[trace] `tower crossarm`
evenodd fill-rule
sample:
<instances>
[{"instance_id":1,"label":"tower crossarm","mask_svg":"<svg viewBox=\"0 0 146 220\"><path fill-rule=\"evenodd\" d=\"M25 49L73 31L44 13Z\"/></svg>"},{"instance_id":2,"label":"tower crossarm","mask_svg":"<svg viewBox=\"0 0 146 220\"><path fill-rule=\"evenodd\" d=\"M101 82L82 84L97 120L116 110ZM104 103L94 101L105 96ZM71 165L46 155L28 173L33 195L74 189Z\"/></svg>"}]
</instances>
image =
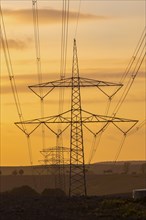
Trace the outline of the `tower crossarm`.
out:
<instances>
[{"instance_id":1,"label":"tower crossarm","mask_svg":"<svg viewBox=\"0 0 146 220\"><path fill-rule=\"evenodd\" d=\"M83 117L82 118L83 122L82 120L83 123L100 122L113 122L111 123L118 122L133 122L137 123L138 121L139 120L132 119L128 119L117 117L111 116L99 115L83 110L82 109L82 113Z\"/></svg>"},{"instance_id":2,"label":"tower crossarm","mask_svg":"<svg viewBox=\"0 0 146 220\"><path fill-rule=\"evenodd\" d=\"M84 110L81 110L82 114L82 121L74 120L74 123L78 124L78 123L82 122L83 126L84 124L86 125L90 123L107 123L107 124L111 123L120 130L124 133L124 131L120 128L120 124L123 123L129 123L128 129L125 131L127 132L130 130L137 124L138 120L121 118L119 117L115 117L102 115L98 115ZM25 132L23 129L23 125L34 125L33 129L31 130L29 134L33 133L41 124L43 124L47 126L47 128L49 128L49 124L60 123L67 124L66 128L68 128L70 125L72 121L71 117L69 113L71 113L71 110L70 110L61 114L47 117L29 120L21 122L15 122L15 125L24 132ZM51 130L55 133L56 132L51 129L49 130ZM64 131L66 130L65 128Z\"/></svg>"},{"instance_id":3,"label":"tower crossarm","mask_svg":"<svg viewBox=\"0 0 146 220\"><path fill-rule=\"evenodd\" d=\"M62 150L65 152L69 152L69 148L68 147L57 146L53 147L47 148L39 152L43 153L41 152L46 153L50 152L48 153L53 152L54 152Z\"/></svg>"},{"instance_id":4,"label":"tower crossarm","mask_svg":"<svg viewBox=\"0 0 146 220\"><path fill-rule=\"evenodd\" d=\"M64 78L59 80L48 82L43 83L30 86L29 85L29 89L33 92L38 96L40 97L39 89L42 88L42 89L45 88L45 89L48 88L47 92L44 93L42 98L46 97L50 92L56 88L72 88L72 82L73 78L72 77L68 78ZM102 87L109 87L107 86L113 87L117 87L112 96L119 91L119 90L123 85L120 83L115 83L104 81L100 81L98 80L81 77L77 77L79 76L75 77L74 76L74 80L77 79L79 83L79 84L74 85L74 87L91 87L89 88L95 87L101 90L104 94L108 95L102 89Z\"/></svg>"},{"instance_id":5,"label":"tower crossarm","mask_svg":"<svg viewBox=\"0 0 146 220\"><path fill-rule=\"evenodd\" d=\"M53 88L60 87L58 88L63 87L72 87L72 77L68 78L64 78L59 80L48 82L43 83L30 86L27 86L31 89L36 88ZM114 83L105 81L101 81L93 79L81 77L74 77L75 80L75 78L79 79L80 87L92 87L96 86L94 87L103 86L118 86L120 87L124 85L120 83Z\"/></svg>"}]
</instances>

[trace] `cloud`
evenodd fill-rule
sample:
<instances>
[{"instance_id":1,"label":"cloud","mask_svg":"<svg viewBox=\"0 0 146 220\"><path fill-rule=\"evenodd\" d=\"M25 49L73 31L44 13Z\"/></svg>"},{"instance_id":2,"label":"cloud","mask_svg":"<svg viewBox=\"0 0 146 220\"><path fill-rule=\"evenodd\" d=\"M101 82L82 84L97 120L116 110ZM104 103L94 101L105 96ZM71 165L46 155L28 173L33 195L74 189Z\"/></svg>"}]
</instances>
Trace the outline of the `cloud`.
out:
<instances>
[{"instance_id":1,"label":"cloud","mask_svg":"<svg viewBox=\"0 0 146 220\"><path fill-rule=\"evenodd\" d=\"M28 86L38 84L38 80L37 75L36 73L32 74L24 74L15 76L15 81L18 88L18 91L21 93L26 93L31 91L28 88ZM118 72L116 73L110 72L112 73L99 73L95 71L97 69L92 69L90 73L90 70L88 73L84 74L81 73L82 77L86 77L88 78L100 80L104 80L108 82L113 81L108 79L117 79L118 81L120 80L123 73ZM4 75L2 77L1 75L2 88L1 93L3 94L7 94L11 93L11 89L8 76ZM58 79L58 74L52 73L53 74L44 73L43 76L43 82L54 81ZM137 82L141 83L145 77L145 73L143 72L139 72L138 74L138 78L140 81L137 80ZM134 101L138 102L139 100L140 102L143 101L143 97L142 99L138 98L140 99ZM130 101L129 99L128 101ZM125 84L126 86L126 83Z\"/></svg>"},{"instance_id":2,"label":"cloud","mask_svg":"<svg viewBox=\"0 0 146 220\"><path fill-rule=\"evenodd\" d=\"M31 74L27 74L15 75L15 79L16 83L18 83L22 85L23 84L31 85L38 84L38 77L37 73L32 74L31 72ZM59 79L58 78L58 75L60 74L56 74L56 76L53 72L52 74L44 73L43 76L43 82L51 81ZM2 77L1 75L1 81L3 84L8 82L9 78L7 75L3 75ZM26 65L28 65L33 61L26 60ZM54 74L56 77L56 79L54 79Z\"/></svg>"},{"instance_id":3,"label":"cloud","mask_svg":"<svg viewBox=\"0 0 146 220\"><path fill-rule=\"evenodd\" d=\"M28 87L28 86L38 84L38 76L35 72L34 74L28 74L16 75L15 77L15 81L18 93L31 93L31 91ZM3 75L2 77L1 75L1 94L7 94L12 93L11 85L9 81L9 77L7 75ZM49 80L48 78L48 74L46 73L47 74L43 74L43 82L52 81L56 80L58 78L57 75L55 80L54 78L54 74L49 74Z\"/></svg>"},{"instance_id":4,"label":"cloud","mask_svg":"<svg viewBox=\"0 0 146 220\"><path fill-rule=\"evenodd\" d=\"M12 90L11 85L2 85L1 88L1 94L8 94L12 93ZM28 86L24 86L21 85L17 86L17 89L18 93L26 93L31 91L26 87Z\"/></svg>"},{"instance_id":5,"label":"cloud","mask_svg":"<svg viewBox=\"0 0 146 220\"><path fill-rule=\"evenodd\" d=\"M15 86L17 86L18 96L20 92L21 93L25 94L31 95L32 93L31 91L26 84L24 80L22 84L22 81L16 81L19 83ZM141 103L145 102L145 96L144 98L142 94L138 99L134 94L132 95L129 96L131 97L127 97L125 101L127 103ZM101 97L97 99L95 99L95 97L88 99L88 96L87 99L84 99L83 102L84 105L90 104L97 103L98 100L98 103L105 103L106 101L106 99L102 99ZM1 95L10 95L8 94L12 93L12 89L10 83L8 83L6 84L1 86ZM58 97L57 95L55 99L50 99L45 101L45 104L48 105L52 104L56 104L57 101L58 103ZM67 104L68 103L70 103L70 99L68 98L67 98L63 101ZM112 102L116 102L120 99L118 98L114 99L113 98ZM25 77L21 77L24 79L25 79ZM45 89L44 93L46 91ZM85 92L83 91L82 91L83 93ZM90 94L90 89L89 92ZM56 89L55 91L57 91Z\"/></svg>"},{"instance_id":6,"label":"cloud","mask_svg":"<svg viewBox=\"0 0 146 220\"><path fill-rule=\"evenodd\" d=\"M9 39L7 41L9 48L19 50L26 49L28 45L27 46L27 42L19 40ZM2 48L2 44L0 44L0 50ZM6 46L6 42L4 40L4 42Z\"/></svg>"},{"instance_id":7,"label":"cloud","mask_svg":"<svg viewBox=\"0 0 146 220\"><path fill-rule=\"evenodd\" d=\"M4 16L9 17L11 20L12 21L17 23L30 24L30 21L33 21L33 14L31 9L12 10L4 9L3 9L3 12ZM54 23L61 23L62 21L62 12L61 10L51 9L39 9L38 11L39 19L39 23L43 24ZM110 18L102 15L97 15L81 13L80 16L80 20L88 21L89 20L104 20ZM69 16L69 21L73 21L77 19L77 12L70 11Z\"/></svg>"},{"instance_id":8,"label":"cloud","mask_svg":"<svg viewBox=\"0 0 146 220\"><path fill-rule=\"evenodd\" d=\"M85 76L83 77L86 77L99 80L104 80L104 78L106 82L106 78L107 79L108 79L107 81L112 82L113 80L111 79L116 79L120 81L122 77L124 74L124 72L103 72L103 71L102 69L99 73L99 69L98 71L97 68L94 68L90 69L85 69L81 71L86 73L82 74ZM145 72L141 71L140 71L137 76L137 78L142 79L142 81L145 77ZM131 79L131 74L133 73L129 73L128 78L127 76L128 81L130 77Z\"/></svg>"}]
</instances>

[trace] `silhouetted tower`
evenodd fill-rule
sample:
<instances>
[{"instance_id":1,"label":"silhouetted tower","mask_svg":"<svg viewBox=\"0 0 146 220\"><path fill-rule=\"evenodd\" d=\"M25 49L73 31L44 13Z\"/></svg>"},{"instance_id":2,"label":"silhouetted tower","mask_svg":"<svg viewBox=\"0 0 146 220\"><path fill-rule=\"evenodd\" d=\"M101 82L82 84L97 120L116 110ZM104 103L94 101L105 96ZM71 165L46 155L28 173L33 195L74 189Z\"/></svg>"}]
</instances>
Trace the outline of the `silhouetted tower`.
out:
<instances>
[{"instance_id":1,"label":"silhouetted tower","mask_svg":"<svg viewBox=\"0 0 146 220\"><path fill-rule=\"evenodd\" d=\"M56 145L55 147L50 147L42 150L39 152L43 155L44 159L45 160L39 160L39 162L42 162L44 166L44 169L48 170L54 177L54 187L57 188L62 189L65 193L66 191L66 180L65 176L66 172L65 165L67 165L69 156L68 155L70 151L69 152L69 148L65 147L62 146L62 135L60 134L61 130L58 130L59 134L58 132L57 138ZM66 155L66 159L65 157Z\"/></svg>"},{"instance_id":2,"label":"silhouetted tower","mask_svg":"<svg viewBox=\"0 0 146 220\"><path fill-rule=\"evenodd\" d=\"M65 192L66 192L66 171L65 166L67 163L67 158L63 157L65 156L65 153L69 153L69 148L63 147L62 133L60 136L58 133L57 137L57 141L55 149L56 157L55 156L56 160L55 162L56 164L56 171L55 186L56 188L60 188L61 189ZM58 130L59 134L61 131L62 130Z\"/></svg>"},{"instance_id":3,"label":"silhouetted tower","mask_svg":"<svg viewBox=\"0 0 146 220\"><path fill-rule=\"evenodd\" d=\"M69 191L69 195L86 195L86 180L85 175L84 154L83 134L82 121L81 101L80 86L79 70L78 61L76 41L76 40L74 39L73 53L72 74L72 83L71 104L71 130L70 151L70 180Z\"/></svg>"},{"instance_id":4,"label":"silhouetted tower","mask_svg":"<svg viewBox=\"0 0 146 220\"><path fill-rule=\"evenodd\" d=\"M127 119L111 116L100 115L83 110L81 106L81 100L80 87L89 88L94 87L98 89L105 95L111 99L119 90L123 85L120 83L115 83L80 77L79 74L78 60L77 51L76 40L74 40L73 49L72 77L68 78L63 78L55 81L47 82L35 85L29 86L29 87L38 97L42 98L46 97L50 92L56 88L71 88L71 109L60 114L52 116L19 122L14 123L26 134L29 135L33 133L37 128L43 124L51 131L55 134L59 136L70 127L70 159L69 192L69 196L83 195L86 196L87 194L86 186L85 169L84 154L83 131L83 127L88 130L91 134L95 136L102 132L109 123L115 126L120 131L125 135L126 135L138 121L136 120ZM49 126L56 123L64 124L64 128L58 132ZM87 125L93 123L103 123L102 128L98 129L98 127L96 132ZM115 91L109 96L105 90L104 92L104 87L116 87ZM119 124L121 124L121 122L126 123L132 123L131 127L123 130ZM24 130L23 125L34 125L34 128L28 133ZM39 90L40 88L44 88L48 91L41 97L40 97ZM60 153L58 155L60 158Z\"/></svg>"}]
</instances>

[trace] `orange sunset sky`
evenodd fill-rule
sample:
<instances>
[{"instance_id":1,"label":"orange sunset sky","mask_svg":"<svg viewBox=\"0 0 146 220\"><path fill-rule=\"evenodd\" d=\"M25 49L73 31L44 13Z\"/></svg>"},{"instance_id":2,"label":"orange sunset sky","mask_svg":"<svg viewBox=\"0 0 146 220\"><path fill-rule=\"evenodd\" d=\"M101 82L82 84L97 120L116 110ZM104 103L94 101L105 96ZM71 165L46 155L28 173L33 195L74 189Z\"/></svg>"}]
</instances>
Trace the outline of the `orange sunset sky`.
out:
<instances>
[{"instance_id":1,"label":"orange sunset sky","mask_svg":"<svg viewBox=\"0 0 146 220\"><path fill-rule=\"evenodd\" d=\"M141 0L116 0L118 1L104 0L70 0L70 8L68 30L67 63L66 72L66 77L70 77L72 68L72 50L74 36L77 41L80 76L100 80L118 83L128 64L131 58L145 26L145 1ZM20 102L25 120L37 118L41 118L40 107L40 101L38 97L28 89L28 85L38 84L33 24L32 13L32 0L17 1L13 0L1 0L1 5L11 60ZM3 49L1 44L0 49L1 58L0 62L1 70L1 165L7 166L12 165L30 165L27 141L23 132L18 129L14 123L19 120L11 88ZM41 56L43 82L55 80L59 79L60 75L61 33L62 27L61 17L62 11L62 1L38 0L39 27ZM118 112L117 117L135 119L139 120L139 124L145 120L146 94L146 88L145 61L144 61L125 101ZM103 133L103 135L97 150L91 162L108 161L113 161L118 150L123 134L111 126ZM146 158L145 125L142 128L127 137L125 143L119 156L118 160L143 160ZM91 89L82 89L82 108L97 114L105 114L108 99L95 88ZM44 102L45 106L45 116L58 114L59 93L57 89L47 96ZM42 149L41 130L38 129L31 137L31 147L34 164L38 164L42 157L39 151ZM92 135L84 131L85 162L88 162L92 144ZM47 148L55 146L56 142L56 137L48 131L46 131L45 143ZM113 98L108 115L111 115L113 110L121 96L125 86ZM65 89L65 97L64 110L70 109L70 89ZM69 147L69 130L63 136L64 146ZM77 17L80 3L80 13L76 36L75 33L77 22ZM126 84L131 76L131 71L124 82ZM107 92L112 92L109 88ZM93 129L96 129L94 124Z\"/></svg>"}]
</instances>

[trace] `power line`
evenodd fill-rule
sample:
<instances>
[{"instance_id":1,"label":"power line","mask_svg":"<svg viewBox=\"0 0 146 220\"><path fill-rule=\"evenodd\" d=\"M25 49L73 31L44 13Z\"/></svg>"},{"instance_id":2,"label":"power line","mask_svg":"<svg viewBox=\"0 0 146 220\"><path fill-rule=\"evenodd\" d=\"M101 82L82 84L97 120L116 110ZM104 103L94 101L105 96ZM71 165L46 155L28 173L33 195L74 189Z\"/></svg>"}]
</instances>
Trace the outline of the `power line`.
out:
<instances>
[{"instance_id":1,"label":"power line","mask_svg":"<svg viewBox=\"0 0 146 220\"><path fill-rule=\"evenodd\" d=\"M37 0L32 0L32 6L33 18L34 34L35 43L36 59L37 71L38 79L38 83L42 83L42 71L41 56L40 41L39 24L39 20L38 9ZM41 113L41 117L44 117L44 103L43 92L43 88L39 88L40 98ZM43 150L45 147L45 128L43 124L42 125L42 144Z\"/></svg>"},{"instance_id":2,"label":"power line","mask_svg":"<svg viewBox=\"0 0 146 220\"><path fill-rule=\"evenodd\" d=\"M128 134L123 134L122 140L121 141L119 145L118 151L117 151L114 161L116 163L122 150L124 144L127 136L126 135Z\"/></svg>"},{"instance_id":3,"label":"power line","mask_svg":"<svg viewBox=\"0 0 146 220\"><path fill-rule=\"evenodd\" d=\"M92 159L93 159L94 156L98 148L103 134L106 128L107 124L106 123L104 129L103 127L100 133L99 132L97 136L97 134L93 136L93 139L90 152L89 157L88 164L90 164ZM105 115L107 116L110 108L111 102L111 98L108 98L108 100L107 107L105 111ZM97 139L98 137L98 141Z\"/></svg>"},{"instance_id":4,"label":"power line","mask_svg":"<svg viewBox=\"0 0 146 220\"><path fill-rule=\"evenodd\" d=\"M76 39L76 38L78 27L80 15L81 5L81 0L79 0L79 4L78 8L77 19L76 23L75 32L74 38Z\"/></svg>"},{"instance_id":5,"label":"power line","mask_svg":"<svg viewBox=\"0 0 146 220\"><path fill-rule=\"evenodd\" d=\"M138 42L131 58L122 77L121 78L120 83L123 83L125 79L129 73L131 69L133 64L134 64L135 61L137 56L138 56L139 51L141 47L144 42L145 38L145 36L146 26L143 31L142 32L142 33Z\"/></svg>"},{"instance_id":6,"label":"power line","mask_svg":"<svg viewBox=\"0 0 146 220\"><path fill-rule=\"evenodd\" d=\"M121 106L125 100L133 84L135 79L138 74L140 68L144 60L146 54L144 50L146 45L144 44L144 40L146 36L146 33L144 32L143 31L141 38L140 37L141 41L141 43L139 40L138 45L136 48L138 48L136 52L135 53L134 58L121 80L123 84L123 81L127 75L131 70L134 64L134 67L130 78L124 90L122 95L113 112L113 115L116 115L119 110ZM140 54L137 60L136 59L139 53L140 53ZM136 63L133 62L137 61L136 62Z\"/></svg>"},{"instance_id":7,"label":"power line","mask_svg":"<svg viewBox=\"0 0 146 220\"><path fill-rule=\"evenodd\" d=\"M69 8L70 4L69 0L63 0L62 3L62 25L61 42L61 54L60 71L60 79L61 79L65 78L66 72L67 53L68 39L68 32L69 16ZM60 88L59 91L59 108L58 112L60 115L63 111L64 101L64 88ZM58 133L60 129L61 131L61 124L59 124L58 127Z\"/></svg>"},{"instance_id":8,"label":"power line","mask_svg":"<svg viewBox=\"0 0 146 220\"><path fill-rule=\"evenodd\" d=\"M20 102L16 85L15 78L12 65L11 58L10 54L9 49L7 38L6 32L5 25L3 17L2 9L1 8L1 4L0 6L1 24L2 24L1 27L0 32L2 43L4 53L5 57L6 64L9 76L9 78L13 95L17 111L20 122L22 122L24 119ZM30 164L33 165L32 153L31 149L31 145L29 139L29 138L27 138L28 149L29 155ZM25 125L23 125L22 128L23 129L26 136L28 137L28 135L28 133Z\"/></svg>"},{"instance_id":9,"label":"power line","mask_svg":"<svg viewBox=\"0 0 146 220\"><path fill-rule=\"evenodd\" d=\"M115 157L114 162L116 163L119 157L122 150L124 144L127 136L134 134L136 132L137 132L142 128L144 128L142 127L146 124L146 120L143 121L137 126L132 130L130 130L132 131L126 134L123 134L123 137L120 144L117 152Z\"/></svg>"},{"instance_id":10,"label":"power line","mask_svg":"<svg viewBox=\"0 0 146 220\"><path fill-rule=\"evenodd\" d=\"M146 32L145 34L146 27L145 27L140 38L140 39L134 52L133 58L128 67L126 71L126 75L125 73L124 76L121 80L123 82L128 74L132 68L134 64L135 60L136 62L133 71L129 80L121 97L119 101L114 110L113 115L115 116L119 110L121 106L125 100L133 84L136 77L143 62L146 54L145 48L146 44L145 46ZM124 137L121 142L117 153L115 157L115 162L117 161L121 152L126 139L127 135L124 135ZM144 126L145 122L143 121L140 125L130 132L127 134L130 135L136 132L141 128ZM137 60L138 61L136 61L136 57L137 57L140 52L140 54ZM144 47L143 45L144 43Z\"/></svg>"},{"instance_id":11,"label":"power line","mask_svg":"<svg viewBox=\"0 0 146 220\"><path fill-rule=\"evenodd\" d=\"M68 33L69 17L69 8L70 4L69 0L63 0L62 7L62 25L61 42L61 54L60 71L60 79L61 79L65 78L66 72L67 55L68 38ZM59 113L61 113L63 112L64 100L64 88L60 88L59 93ZM60 129L60 128L61 127L57 128Z\"/></svg>"},{"instance_id":12,"label":"power line","mask_svg":"<svg viewBox=\"0 0 146 220\"><path fill-rule=\"evenodd\" d=\"M136 128L130 131L132 132L129 132L128 136L133 134L137 132L146 125L146 119L144 120L143 121L139 123L139 125L135 127Z\"/></svg>"},{"instance_id":13,"label":"power line","mask_svg":"<svg viewBox=\"0 0 146 220\"><path fill-rule=\"evenodd\" d=\"M64 79L66 74L67 53L68 39L68 34L69 16L69 8L70 4L69 0L63 0L62 3L62 24L61 43L61 53L60 72L60 80ZM56 155L55 159L57 160L54 162L60 166L57 166L57 170L58 176L57 174L55 179L56 183L56 187L58 186L65 191L66 185L65 176L64 157L63 145L62 130L62 125L60 124L58 124L57 136L55 137L57 138L56 143ZM62 86L62 88L59 88L59 114L63 113L64 101L64 94L65 90ZM62 166L61 164L62 162Z\"/></svg>"},{"instance_id":14,"label":"power line","mask_svg":"<svg viewBox=\"0 0 146 220\"><path fill-rule=\"evenodd\" d=\"M146 32L145 34L146 27L145 27L141 35L133 55L131 60L127 67L125 72L121 78L120 83L123 83L125 80L127 76L131 70L134 64L136 64L135 65L130 78L126 86L124 91L123 91L122 95L113 112L112 115L116 116L117 113L124 102L132 86L137 75L142 64L144 60L145 56L146 53L144 52L145 48L145 44L144 44L146 37ZM103 133L108 126L99 134L98 139L99 137L99 139L96 146L95 147L96 141L97 136L93 137L95 138L95 141L93 141L92 148L90 155L91 155L89 159L89 164L93 158L101 140ZM120 155L120 153L124 144L123 140L121 144L120 143L121 149L119 152ZM139 56L138 59L137 58L136 60L137 56ZM117 154L118 156L116 157L119 157L119 155ZM135 62L137 63L134 63ZM108 111L107 112L108 114Z\"/></svg>"},{"instance_id":15,"label":"power line","mask_svg":"<svg viewBox=\"0 0 146 220\"><path fill-rule=\"evenodd\" d=\"M1 6L0 8L1 20L2 25L0 30L2 43L4 53L5 57L6 64L8 72L11 85L11 86L13 93L14 98L17 110L17 111L20 121L21 121L25 120L23 118L22 110L20 105L20 101L18 96L16 84L14 75L12 65L9 49L7 39L5 27L2 11ZM25 128L24 129L25 131Z\"/></svg>"},{"instance_id":16,"label":"power line","mask_svg":"<svg viewBox=\"0 0 146 220\"><path fill-rule=\"evenodd\" d=\"M62 13L62 25L61 42L61 55L60 72L60 78L61 78L65 77L66 71L66 66L67 52L68 36L68 31L69 17L69 13L70 1L68 0L63 0Z\"/></svg>"}]
</instances>

